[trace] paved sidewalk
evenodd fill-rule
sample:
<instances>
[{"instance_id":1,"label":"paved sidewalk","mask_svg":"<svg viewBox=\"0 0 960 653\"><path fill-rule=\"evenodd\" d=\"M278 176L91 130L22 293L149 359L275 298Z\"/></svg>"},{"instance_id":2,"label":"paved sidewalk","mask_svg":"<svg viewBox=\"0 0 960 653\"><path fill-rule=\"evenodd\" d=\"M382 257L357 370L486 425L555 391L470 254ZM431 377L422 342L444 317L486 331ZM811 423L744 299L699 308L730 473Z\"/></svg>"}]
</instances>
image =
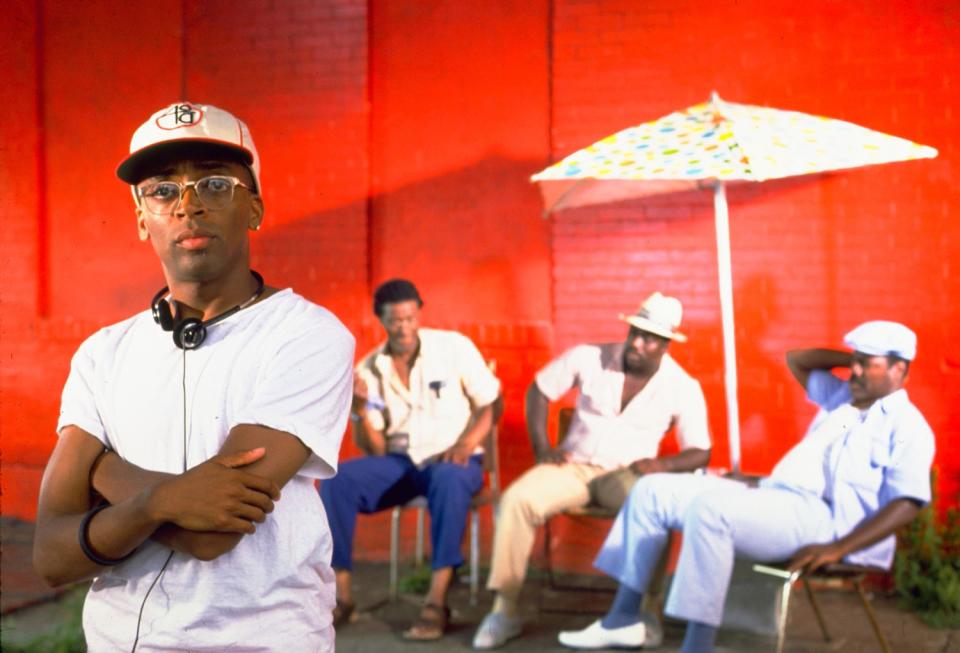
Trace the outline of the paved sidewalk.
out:
<instances>
[{"instance_id":1,"label":"paved sidewalk","mask_svg":"<svg viewBox=\"0 0 960 653\"><path fill-rule=\"evenodd\" d=\"M471 607L465 578L451 591L452 625L445 639L432 643L409 643L399 636L418 613L419 598L406 595L393 604L387 601L388 570L384 564L358 562L355 571L355 592L359 602L359 618L338 633L337 646L338 653L388 653L393 651L430 653L471 651L471 637L492 601L488 592L482 592L477 605ZM64 619L62 603L55 600L59 593L47 589L33 573L29 562L33 524L0 517L0 548L2 567L0 590L3 616L2 635L4 643L22 643L54 628ZM502 651L533 651L547 653L569 651L556 643L559 630L579 628L588 624L608 605L611 594L595 592L552 592L536 579L528 582L523 595L525 626L523 637L507 644ZM868 652L879 649L855 593L839 588L821 593L825 616L838 635L843 627L843 640L829 644L822 641L812 612L801 591L794 594L786 651L793 653L824 653L828 651ZM912 614L899 609L893 597L877 596L873 601L885 633L894 651L917 653L960 653L960 632L939 630L928 628ZM772 638L724 631L718 640L719 650L740 653L773 651ZM683 625L667 623L662 651L677 651L682 639ZM598 582L593 577L577 581Z\"/></svg>"}]
</instances>

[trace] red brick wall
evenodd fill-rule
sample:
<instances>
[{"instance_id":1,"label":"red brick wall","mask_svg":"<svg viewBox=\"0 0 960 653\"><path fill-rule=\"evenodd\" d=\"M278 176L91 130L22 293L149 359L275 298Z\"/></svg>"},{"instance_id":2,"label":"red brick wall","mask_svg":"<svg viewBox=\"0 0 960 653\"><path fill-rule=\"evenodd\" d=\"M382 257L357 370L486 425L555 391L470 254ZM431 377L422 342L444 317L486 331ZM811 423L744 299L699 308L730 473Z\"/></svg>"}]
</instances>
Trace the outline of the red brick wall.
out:
<instances>
[{"instance_id":1,"label":"red brick wall","mask_svg":"<svg viewBox=\"0 0 960 653\"><path fill-rule=\"evenodd\" d=\"M960 173L956 108L960 96L951 71L960 69L960 11L955 3L852 3L710 2L561 1L555 3L552 39L552 134L555 160L627 126L651 120L707 99L715 89L726 100L802 111L839 118L938 147L940 158L761 184L729 191L743 467L764 474L803 433L814 411L782 363L784 352L792 347L841 345L842 334L861 321L882 318L904 321L916 330L921 344L907 389L937 433L940 492L944 505L956 504L960 487L960 463L953 451L960 443L960 346L957 341L960 241L956 217L960 205L953 181ZM712 197L706 192L559 212L552 219L555 343L558 350L584 340L621 339L625 330L615 314L632 309L654 289L682 299L689 342L672 346L671 353L701 380L706 392L715 446L713 464L727 465L726 423ZM558 548L559 564L584 569L601 536L584 539L583 524L566 523L559 533L571 546Z\"/></svg>"},{"instance_id":2,"label":"red brick wall","mask_svg":"<svg viewBox=\"0 0 960 653\"><path fill-rule=\"evenodd\" d=\"M958 175L956 103L960 96L949 72L960 67L960 10L948 3L808 3L801 9L787 2L682 3L609 1L556 3L553 31L553 135L556 159L615 131L708 99L714 89L725 99L832 116L938 147L939 159L772 182L730 191L729 195L744 467L763 473L800 437L813 412L785 369L782 356L787 349L812 345L840 345L843 333L862 320L882 318L905 321L917 331L921 347L908 390L937 433L943 493L956 498L960 468L950 450L958 444L960 346L956 342L957 307L948 298L960 295L957 195L950 180ZM672 346L672 353L701 379L706 390L716 447L714 463L728 464L712 198L705 192L561 212L552 218L556 347L562 348L583 340L623 337L624 329L614 318L657 288L683 300L690 343Z\"/></svg>"},{"instance_id":3,"label":"red brick wall","mask_svg":"<svg viewBox=\"0 0 960 653\"><path fill-rule=\"evenodd\" d=\"M182 97L226 106L249 122L262 155L267 222L254 241L254 262L274 285L288 285L335 310L357 334L363 351L380 337L369 307L370 288L389 276L410 276L427 298L426 323L461 328L497 361L508 401L503 430L505 475L511 479L532 462L522 419L522 394L535 369L553 353L582 340L622 339L625 329L615 318L656 288L682 298L690 341L672 351L704 383L720 464L727 460L712 212L709 194L696 194L559 213L545 222L529 174L606 134L706 99L716 89L724 98L838 117L938 147L939 159L757 185L730 192L730 212L745 468L762 473L800 436L812 412L781 364L784 349L812 344L837 344L847 328L867 318L899 318L917 329L921 348L908 389L937 432L942 495L955 502L960 471L951 450L958 444L960 349L956 343L958 235L956 86L951 72L960 68L960 12L951 3L763 2L716 3L546 0L491 3L343 1L263 3L254 0L133 6L98 0L80 5L50 0L10 0L0 22L4 72L0 170L7 185L3 207L0 313L0 423L3 465L1 513L31 518L43 463L52 447L59 395L72 351L94 328L142 309L161 280L152 252L136 240L129 196L112 175L133 130L152 110ZM358 547L362 555L383 555L381 521L372 520ZM593 541L573 547L574 557L589 559Z\"/></svg>"},{"instance_id":4,"label":"red brick wall","mask_svg":"<svg viewBox=\"0 0 960 653\"><path fill-rule=\"evenodd\" d=\"M368 266L366 203L368 170L367 37L366 3L353 0L273 5L255 1L120 6L112 2L69 3L16 0L4 7L3 48L18 65L4 66L4 94L10 117L0 128L3 170L13 202L4 202L2 347L3 515L33 517L41 469L53 444L60 391L75 347L98 327L143 309L163 280L151 248L137 241L130 193L114 176L115 165L125 156L132 131L153 111L182 98L228 107L249 124L261 153L266 214L264 228L254 237L253 260L273 286L293 286L306 297L330 307L355 331L366 306Z\"/></svg>"}]
</instances>

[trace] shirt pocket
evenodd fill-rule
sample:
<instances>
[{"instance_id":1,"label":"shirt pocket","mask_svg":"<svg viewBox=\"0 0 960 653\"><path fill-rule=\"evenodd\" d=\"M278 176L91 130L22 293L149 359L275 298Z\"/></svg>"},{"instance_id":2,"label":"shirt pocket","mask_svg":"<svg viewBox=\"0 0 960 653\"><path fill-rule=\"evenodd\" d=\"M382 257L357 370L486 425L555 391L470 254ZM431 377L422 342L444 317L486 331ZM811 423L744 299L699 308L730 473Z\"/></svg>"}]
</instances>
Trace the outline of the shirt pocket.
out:
<instances>
[{"instance_id":1,"label":"shirt pocket","mask_svg":"<svg viewBox=\"0 0 960 653\"><path fill-rule=\"evenodd\" d=\"M435 375L425 379L425 390L428 402L434 416L444 418L455 416L462 412L465 398L458 378Z\"/></svg>"},{"instance_id":2,"label":"shirt pocket","mask_svg":"<svg viewBox=\"0 0 960 653\"><path fill-rule=\"evenodd\" d=\"M855 445L850 448L845 457L843 473L846 481L855 488L857 494L861 496L866 503L875 504L883 479L885 470L889 463L889 452L884 439L873 436L861 439Z\"/></svg>"}]
</instances>

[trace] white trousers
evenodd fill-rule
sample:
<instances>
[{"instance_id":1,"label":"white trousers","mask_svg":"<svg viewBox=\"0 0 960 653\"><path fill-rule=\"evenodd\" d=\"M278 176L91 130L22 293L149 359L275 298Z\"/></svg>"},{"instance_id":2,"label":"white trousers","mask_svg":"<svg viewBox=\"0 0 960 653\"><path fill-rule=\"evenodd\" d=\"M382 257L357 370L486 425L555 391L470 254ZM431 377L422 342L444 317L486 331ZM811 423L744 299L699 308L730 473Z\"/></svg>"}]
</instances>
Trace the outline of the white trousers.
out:
<instances>
[{"instance_id":1,"label":"white trousers","mask_svg":"<svg viewBox=\"0 0 960 653\"><path fill-rule=\"evenodd\" d=\"M635 591L646 592L671 530L683 530L681 551L665 610L671 617L718 626L722 623L724 601L729 585L735 556L761 561L788 560L800 547L813 543L828 542L834 539L830 507L817 496L776 488L751 488L742 483L717 477L686 474L655 474L642 477L631 491L594 563L596 567Z\"/></svg>"}]
</instances>

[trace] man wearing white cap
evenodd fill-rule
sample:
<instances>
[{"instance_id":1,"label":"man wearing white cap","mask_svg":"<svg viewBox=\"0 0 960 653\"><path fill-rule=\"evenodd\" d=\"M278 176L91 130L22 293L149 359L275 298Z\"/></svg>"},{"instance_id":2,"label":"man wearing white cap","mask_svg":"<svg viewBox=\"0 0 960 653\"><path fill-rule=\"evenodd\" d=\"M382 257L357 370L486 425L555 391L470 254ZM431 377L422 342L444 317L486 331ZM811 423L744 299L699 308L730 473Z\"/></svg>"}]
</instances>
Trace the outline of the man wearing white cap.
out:
<instances>
[{"instance_id":1,"label":"man wearing white cap","mask_svg":"<svg viewBox=\"0 0 960 653\"><path fill-rule=\"evenodd\" d=\"M499 506L488 587L497 593L491 613L486 616L474 637L473 646L479 649L495 648L521 633L518 601L537 527L552 515L593 502L618 509L634 480L645 473L691 471L708 464L711 448L704 396L699 384L666 352L671 341L683 342L687 339L679 330L683 308L678 299L653 292L634 315L619 315L630 326L625 343L585 344L570 349L540 370L528 388L526 400L527 427L538 463L508 487ZM575 387L579 390L575 411L565 440L551 447L546 432L548 406ZM659 442L674 427L681 451L673 455L658 457Z\"/></svg>"},{"instance_id":2,"label":"man wearing white cap","mask_svg":"<svg viewBox=\"0 0 960 653\"><path fill-rule=\"evenodd\" d=\"M335 602L330 535L322 505L315 497L314 480L333 476L350 405L354 339L334 315L291 291L268 287L249 265L249 233L261 227L265 207L260 197L259 158L245 123L213 106L179 102L157 112L134 133L129 153L116 172L133 190L139 239L150 242L160 261L166 283L146 310L89 337L75 354L62 397L57 443L41 483L33 563L46 582L56 585L94 577L84 605L83 627L89 651L333 650L332 610Z\"/></svg>"},{"instance_id":3,"label":"man wearing white cap","mask_svg":"<svg viewBox=\"0 0 960 653\"><path fill-rule=\"evenodd\" d=\"M639 606L670 530L683 530L683 545L664 612L688 623L681 653L712 652L735 556L760 561L790 560L790 569L809 571L839 560L888 568L893 559L895 530L912 520L930 497L929 472L934 452L934 437L924 418L908 398L903 385L916 350L916 337L907 327L893 322L875 321L862 324L846 335L845 342L854 352L814 349L788 352L786 360L791 371L820 409L804 438L781 459L768 478L752 483L710 476L692 477L653 475L642 478L631 491L594 564L621 583L608 614L583 630L560 632L560 642L573 648L650 647L661 639L657 626L639 617ZM830 370L840 367L850 368L849 382L834 376Z\"/></svg>"}]
</instances>

